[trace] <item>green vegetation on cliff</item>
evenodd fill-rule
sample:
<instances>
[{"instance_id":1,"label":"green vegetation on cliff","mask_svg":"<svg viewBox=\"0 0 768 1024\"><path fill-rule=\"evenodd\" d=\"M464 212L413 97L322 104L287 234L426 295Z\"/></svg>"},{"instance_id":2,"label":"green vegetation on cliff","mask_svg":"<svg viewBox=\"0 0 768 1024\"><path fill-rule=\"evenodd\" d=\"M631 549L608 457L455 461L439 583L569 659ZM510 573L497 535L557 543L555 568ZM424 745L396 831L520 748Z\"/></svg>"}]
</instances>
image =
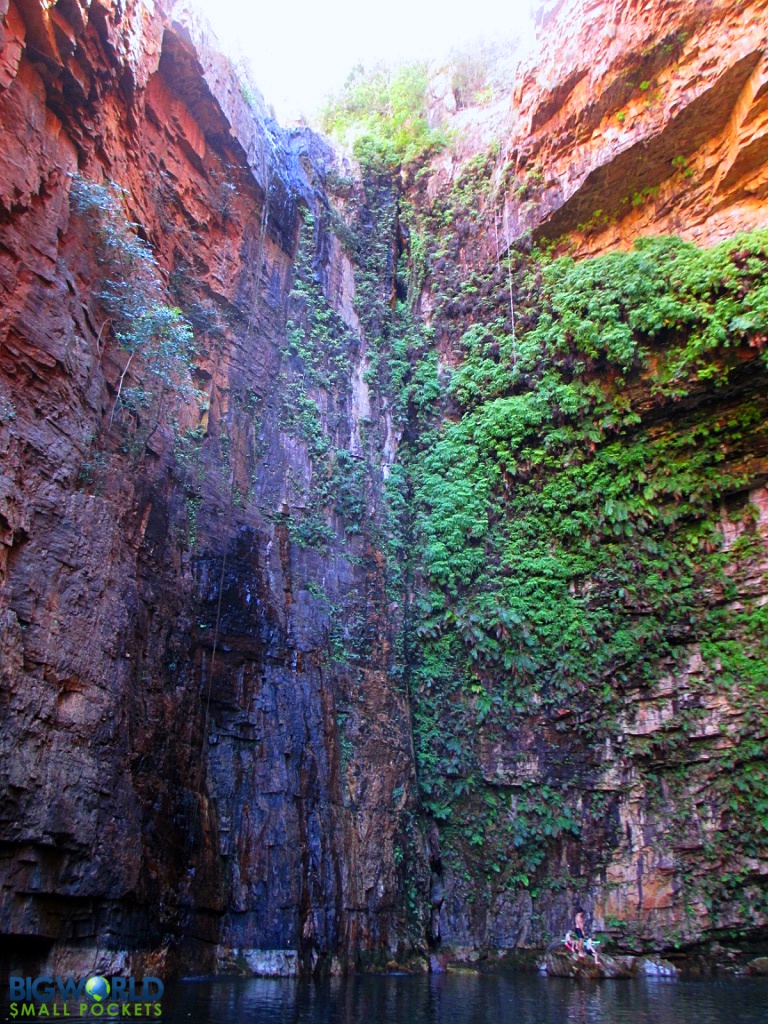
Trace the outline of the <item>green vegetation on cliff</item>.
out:
<instances>
[{"instance_id":1,"label":"green vegetation on cliff","mask_svg":"<svg viewBox=\"0 0 768 1024\"><path fill-rule=\"evenodd\" d=\"M348 396L350 388L350 355L358 342L342 318L327 302L313 262L316 245L316 226L314 217L304 208L295 262L293 287L290 293L284 368L280 377L282 405L279 419L282 429L306 443L312 470L309 490L298 495L300 511L290 513L287 526L292 539L301 546L323 550L335 534L329 517L334 513L341 518L345 533L359 533L365 509L366 491L364 468L348 449L334 441L343 430L338 413L339 399Z\"/></svg>"},{"instance_id":2,"label":"green vegetation on cliff","mask_svg":"<svg viewBox=\"0 0 768 1024\"><path fill-rule=\"evenodd\" d=\"M124 209L125 193L114 183L99 184L74 174L71 181L70 202L74 213L83 220L96 247L98 260L103 272L97 297L109 316L101 327L100 342L106 328L111 329L118 344L128 355L118 383L112 416L121 408L127 411L137 432L141 418L152 430L163 413L173 414L178 403L201 397L193 386L190 371L195 354L194 335L191 327L179 308L165 302L165 287L151 247L140 235ZM140 372L133 365L134 381L129 387L125 382L136 356L141 366ZM166 396L172 396L171 410L163 409Z\"/></svg>"},{"instance_id":3,"label":"green vegetation on cliff","mask_svg":"<svg viewBox=\"0 0 768 1024\"><path fill-rule=\"evenodd\" d=\"M447 871L448 915L476 936L509 904L528 900L532 942L554 938L535 922L557 919L576 892L602 907L611 906L611 869L619 894L628 890L619 873L645 844L671 869L670 919L643 909L611 923L614 934L627 944L695 942L704 930L745 932L768 913L768 892L757 865L768 834L768 778L760 755L768 738L768 619L758 583L764 560L764 526L749 493L763 481L768 453L765 388L768 329L768 232L753 232L706 251L675 238L644 239L630 251L577 262L533 253L494 254L502 233L492 183L501 173L497 146L469 161L450 189L430 198L418 174L403 188L402 157L380 146L389 128L384 111L359 155L365 199L339 233L356 265L358 311L369 351L368 386L387 405L402 436L387 485L389 516L379 538L388 556L388 590L403 620L391 669L410 692L421 806L439 836L438 870ZM629 819L648 823L643 838L627 830Z\"/></svg>"},{"instance_id":4,"label":"green vegetation on cliff","mask_svg":"<svg viewBox=\"0 0 768 1024\"><path fill-rule=\"evenodd\" d=\"M767 452L764 347L768 333L768 232L754 232L705 252L677 239L642 240L632 251L580 262L512 257L521 324L514 338L505 312L468 326L461 337L461 360L443 401L451 412L437 432L423 434L401 452L411 494L414 590L405 637L420 784L426 810L439 824L442 847L466 898L486 904L521 889L536 895L599 885L600 871L625 839L619 827L619 805L632 791L650 813L661 797L670 829L659 845L679 857L678 902L683 910L703 905L710 920L744 928L768 909L768 892L752 861L768 838L768 781L760 755L768 736L768 615L750 575L762 551L756 508L747 499ZM640 697L663 704L662 724L651 731L640 721ZM494 268L473 283L480 297L499 281ZM432 263L434 291L441 289L440 252ZM695 937L694 926L667 938L680 941ZM727 701L728 713L714 713L719 701Z\"/></svg>"}]
</instances>

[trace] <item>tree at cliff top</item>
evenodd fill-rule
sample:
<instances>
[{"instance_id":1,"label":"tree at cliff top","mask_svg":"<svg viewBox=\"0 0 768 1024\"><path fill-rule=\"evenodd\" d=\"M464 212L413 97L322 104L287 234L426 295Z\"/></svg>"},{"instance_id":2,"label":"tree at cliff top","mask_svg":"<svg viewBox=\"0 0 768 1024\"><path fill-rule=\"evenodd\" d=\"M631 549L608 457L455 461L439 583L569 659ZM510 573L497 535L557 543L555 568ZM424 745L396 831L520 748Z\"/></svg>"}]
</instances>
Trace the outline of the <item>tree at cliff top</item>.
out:
<instances>
[{"instance_id":1,"label":"tree at cliff top","mask_svg":"<svg viewBox=\"0 0 768 1024\"><path fill-rule=\"evenodd\" d=\"M341 143L352 147L355 156L363 165L378 166L382 169L394 169L400 166L422 161L445 144L445 137L442 132L429 126L427 115L427 67L422 62L391 67L381 64L368 71L361 65L352 72L340 93L328 102L322 116L322 129Z\"/></svg>"}]
</instances>

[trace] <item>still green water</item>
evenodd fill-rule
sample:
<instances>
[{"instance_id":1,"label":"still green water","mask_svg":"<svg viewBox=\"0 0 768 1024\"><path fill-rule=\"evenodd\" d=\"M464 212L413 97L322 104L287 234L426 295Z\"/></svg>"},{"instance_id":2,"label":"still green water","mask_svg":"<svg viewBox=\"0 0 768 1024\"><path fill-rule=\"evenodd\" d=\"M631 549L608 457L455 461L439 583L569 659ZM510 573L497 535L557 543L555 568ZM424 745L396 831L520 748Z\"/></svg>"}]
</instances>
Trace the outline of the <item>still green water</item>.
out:
<instances>
[{"instance_id":1,"label":"still green water","mask_svg":"<svg viewBox=\"0 0 768 1024\"><path fill-rule=\"evenodd\" d=\"M722 1024L768 1024L768 979L677 981L666 979L584 982L522 974L482 975L462 972L445 975L392 977L361 976L315 984L272 979L180 983L167 988L163 1002L163 1024L360 1024L567 1024Z\"/></svg>"}]
</instances>

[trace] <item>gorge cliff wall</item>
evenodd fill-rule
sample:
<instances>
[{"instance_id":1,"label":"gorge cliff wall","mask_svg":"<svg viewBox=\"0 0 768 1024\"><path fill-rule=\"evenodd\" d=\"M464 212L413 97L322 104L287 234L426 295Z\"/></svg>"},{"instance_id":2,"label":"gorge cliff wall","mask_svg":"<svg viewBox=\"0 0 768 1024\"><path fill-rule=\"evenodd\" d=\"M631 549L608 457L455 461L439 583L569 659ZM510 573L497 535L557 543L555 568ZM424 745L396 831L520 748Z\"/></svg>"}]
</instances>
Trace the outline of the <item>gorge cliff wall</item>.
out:
<instances>
[{"instance_id":1,"label":"gorge cliff wall","mask_svg":"<svg viewBox=\"0 0 768 1024\"><path fill-rule=\"evenodd\" d=\"M703 342L690 301L695 293L714 312L735 264L714 259L708 285L679 250L641 240L666 233L706 247L766 225L766 4L656 4L571 2L541 5L539 50L519 70L509 110L459 111L448 122L473 130L474 158L458 144L433 159L431 177L416 200L430 256L420 309L433 331L451 397L435 453L418 463L414 536L420 551L420 607L414 610L411 687L421 784L441 842L437 890L442 940L457 946L543 945L568 927L575 904L586 907L592 927L628 948L689 946L708 938L757 934L764 925L766 863L761 851L762 751L765 741L764 645L766 455L763 402L765 321L744 332L727 316L719 343ZM764 243L744 242L758 257L754 282L738 292L737 306L764 279ZM682 463L692 472L699 492L668 480ZM710 542L723 560L721 578L706 567ZM552 266L549 258L560 253L582 262ZM710 541L693 539L709 520ZM452 714L435 711L451 700Z\"/></svg>"},{"instance_id":2,"label":"gorge cliff wall","mask_svg":"<svg viewBox=\"0 0 768 1024\"><path fill-rule=\"evenodd\" d=\"M3 5L2 178L2 737L2 933L43 956L53 946L59 967L97 949L104 969L151 954L162 970L214 970L257 957L265 968L291 971L324 957L396 952L406 934L401 891L404 870L402 824L413 803L414 771L406 697L390 674L392 628L376 536L383 476L393 448L387 402L366 383L367 348L358 326L349 261L331 232L323 179L334 158L327 144L305 131L284 133L271 121L260 98L219 55L188 12L142 4ZM184 337L171 312L179 306L195 335L191 371L174 355L162 380L126 339L149 326L171 347ZM307 354L294 340L313 317L324 318L327 352Z\"/></svg>"},{"instance_id":3,"label":"gorge cliff wall","mask_svg":"<svg viewBox=\"0 0 768 1024\"><path fill-rule=\"evenodd\" d=\"M628 247L637 235L672 231L708 243L766 222L765 4L689 3L650 13L630 4L563 4L556 17L579 19L564 56L543 27L543 55L519 79L498 147L467 171L468 153L438 157L416 184L379 174L361 180L318 135L277 127L257 93L219 55L189 10L148 3L11 0L0 3L0 288L0 698L1 704L0 919L9 965L21 958L60 969L251 970L280 973L406 958L442 945L503 948L545 944L568 924L574 900L584 901L595 925L635 948L696 942L734 928L765 930L765 857L750 847L711 851L713 835L735 832L715 783L728 771L726 754L760 744L765 693L750 665L728 683L699 633L670 647L669 625L649 679L626 674L608 725L594 719L592 689L540 707L519 680L522 705L482 712L518 669L490 663L461 681L428 678L424 661L447 625L462 651L486 609L423 603L430 584L429 517L438 501L403 470L442 408L450 422L463 413L440 389L467 354L466 331L507 314L511 276L524 328L542 294L523 286L521 265L499 263L508 247L556 241L582 256ZM740 422L765 381L759 330L734 342L724 390L702 378L683 399L654 391L652 367L623 375L643 426L691 453L698 415L737 423L720 441L732 478L712 499L729 546L746 534L753 545L734 571L734 588L709 597L748 612L765 605L766 436L759 417ZM726 870L756 895L753 918L712 906L701 880ZM650 597L584 571L574 586L643 619ZM493 845L499 820L513 828L498 840L523 850L536 829L530 865L500 861ZM502 505L525 499L523 471L504 472ZM432 201L453 194L450 237L440 235ZM545 794L567 794L554 823L530 794ZM618 370L596 362L588 372L616 395ZM426 265L415 275L417 234L427 238ZM516 634L512 619L497 622L497 641ZM669 827L689 807L686 836ZM685 736L683 756L664 747Z\"/></svg>"}]
</instances>

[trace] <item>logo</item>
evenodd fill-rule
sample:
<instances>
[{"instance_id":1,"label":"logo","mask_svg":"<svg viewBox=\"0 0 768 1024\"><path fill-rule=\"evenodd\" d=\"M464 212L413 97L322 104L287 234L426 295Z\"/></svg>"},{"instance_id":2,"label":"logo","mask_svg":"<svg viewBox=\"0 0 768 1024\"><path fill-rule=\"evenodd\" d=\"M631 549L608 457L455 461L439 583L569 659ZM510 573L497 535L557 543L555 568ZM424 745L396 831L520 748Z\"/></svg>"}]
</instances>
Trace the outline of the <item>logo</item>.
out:
<instances>
[{"instance_id":1,"label":"logo","mask_svg":"<svg viewBox=\"0 0 768 1024\"><path fill-rule=\"evenodd\" d=\"M101 1003L109 996L110 990L110 986L106 979L100 976L96 976L88 979L85 985L85 992L93 1001Z\"/></svg>"},{"instance_id":2,"label":"logo","mask_svg":"<svg viewBox=\"0 0 768 1024\"><path fill-rule=\"evenodd\" d=\"M146 976L142 979L114 976L109 978L99 975L85 976L78 979L70 975L29 977L13 976L9 978L10 1001L9 1012L10 1019L38 1020L71 1017L102 1019L152 1018L158 1022L162 1016L163 982L158 978Z\"/></svg>"}]
</instances>

